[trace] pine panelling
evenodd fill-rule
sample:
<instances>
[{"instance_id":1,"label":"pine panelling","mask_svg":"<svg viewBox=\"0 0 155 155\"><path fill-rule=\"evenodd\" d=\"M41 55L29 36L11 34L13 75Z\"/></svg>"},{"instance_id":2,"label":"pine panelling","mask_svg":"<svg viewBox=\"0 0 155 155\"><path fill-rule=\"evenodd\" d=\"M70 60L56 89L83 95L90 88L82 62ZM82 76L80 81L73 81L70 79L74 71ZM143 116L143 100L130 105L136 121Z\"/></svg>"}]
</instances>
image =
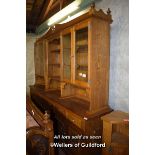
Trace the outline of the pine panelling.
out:
<instances>
[{"instance_id":1,"label":"pine panelling","mask_svg":"<svg viewBox=\"0 0 155 155\"><path fill-rule=\"evenodd\" d=\"M109 31L108 27L109 23L105 21L95 18L93 18L91 22L92 23L91 28L91 38L92 36L91 43L92 48L91 46L90 62L91 60L90 69L90 75L91 95L91 102L90 111L93 111L94 109L98 110L102 108L104 108L105 105L108 105L108 88L109 82L107 78L109 74L109 40L108 42L109 36Z\"/></svg>"}]
</instances>

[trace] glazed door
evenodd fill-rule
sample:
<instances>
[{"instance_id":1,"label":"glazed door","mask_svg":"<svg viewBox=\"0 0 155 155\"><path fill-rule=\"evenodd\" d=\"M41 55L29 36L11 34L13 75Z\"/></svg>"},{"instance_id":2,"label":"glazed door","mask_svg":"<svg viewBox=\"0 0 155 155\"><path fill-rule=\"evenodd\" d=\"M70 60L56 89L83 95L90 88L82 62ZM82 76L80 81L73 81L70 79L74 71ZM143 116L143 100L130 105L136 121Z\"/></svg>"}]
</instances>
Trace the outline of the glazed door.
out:
<instances>
[{"instance_id":1,"label":"glazed door","mask_svg":"<svg viewBox=\"0 0 155 155\"><path fill-rule=\"evenodd\" d=\"M89 45L88 40L89 36L89 31L88 22L87 22L80 24L76 26L75 27L74 33L75 43L75 60L74 58L75 64L74 62L75 71L74 80L75 84L77 84L84 87L88 86L89 72L88 74L89 62L88 64L89 56Z\"/></svg>"},{"instance_id":2,"label":"glazed door","mask_svg":"<svg viewBox=\"0 0 155 155\"><path fill-rule=\"evenodd\" d=\"M71 64L71 56L72 48L71 48L72 46L71 39L72 41L71 36L71 29L69 29L65 30L62 34L61 40L62 42L61 44L62 48L61 46L62 54L62 80L66 82L71 82L71 67L72 69Z\"/></svg>"}]
</instances>

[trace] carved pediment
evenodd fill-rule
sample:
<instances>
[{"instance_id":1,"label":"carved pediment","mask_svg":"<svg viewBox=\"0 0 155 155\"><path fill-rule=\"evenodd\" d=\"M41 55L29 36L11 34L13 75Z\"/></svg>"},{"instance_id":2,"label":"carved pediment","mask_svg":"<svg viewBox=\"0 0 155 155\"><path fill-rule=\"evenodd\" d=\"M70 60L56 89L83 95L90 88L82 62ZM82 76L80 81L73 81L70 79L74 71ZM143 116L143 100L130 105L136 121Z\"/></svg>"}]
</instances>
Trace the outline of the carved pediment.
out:
<instances>
[{"instance_id":1,"label":"carved pediment","mask_svg":"<svg viewBox=\"0 0 155 155\"><path fill-rule=\"evenodd\" d=\"M111 15L111 11L108 7L107 13L104 13L102 9L101 8L98 12L95 8L95 4L92 4L90 9L89 14L102 19L104 20L108 20L111 24L113 20L112 19Z\"/></svg>"}]
</instances>

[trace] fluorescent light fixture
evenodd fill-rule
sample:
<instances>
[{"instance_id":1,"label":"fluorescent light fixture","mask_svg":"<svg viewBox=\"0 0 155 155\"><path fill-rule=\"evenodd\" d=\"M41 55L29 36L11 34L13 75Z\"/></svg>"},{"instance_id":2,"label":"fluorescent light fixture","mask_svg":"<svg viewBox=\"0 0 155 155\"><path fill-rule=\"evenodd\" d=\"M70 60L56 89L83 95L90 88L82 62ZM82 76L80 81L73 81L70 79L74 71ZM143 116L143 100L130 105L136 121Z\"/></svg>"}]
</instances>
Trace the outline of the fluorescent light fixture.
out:
<instances>
[{"instance_id":1,"label":"fluorescent light fixture","mask_svg":"<svg viewBox=\"0 0 155 155\"><path fill-rule=\"evenodd\" d=\"M79 12L76 14L72 16L67 16L69 17L58 24L62 24L70 21L84 14L89 11L90 8L88 6L88 8L84 10Z\"/></svg>"},{"instance_id":2,"label":"fluorescent light fixture","mask_svg":"<svg viewBox=\"0 0 155 155\"><path fill-rule=\"evenodd\" d=\"M78 8L79 10L79 5L81 4L82 0L76 0L70 4L54 15L49 19L47 25L50 26L58 22L62 19L69 15L71 13L77 10Z\"/></svg>"},{"instance_id":3,"label":"fluorescent light fixture","mask_svg":"<svg viewBox=\"0 0 155 155\"><path fill-rule=\"evenodd\" d=\"M56 24L57 23L64 23L73 19L79 16L78 12L83 11L81 10L85 9L90 6L90 4L96 1L102 1L100 0L74 0L72 3L67 6L51 17L47 20L42 23L42 24L38 26L36 30L36 34L42 34L50 27ZM69 17L68 19L66 18Z\"/></svg>"}]
</instances>

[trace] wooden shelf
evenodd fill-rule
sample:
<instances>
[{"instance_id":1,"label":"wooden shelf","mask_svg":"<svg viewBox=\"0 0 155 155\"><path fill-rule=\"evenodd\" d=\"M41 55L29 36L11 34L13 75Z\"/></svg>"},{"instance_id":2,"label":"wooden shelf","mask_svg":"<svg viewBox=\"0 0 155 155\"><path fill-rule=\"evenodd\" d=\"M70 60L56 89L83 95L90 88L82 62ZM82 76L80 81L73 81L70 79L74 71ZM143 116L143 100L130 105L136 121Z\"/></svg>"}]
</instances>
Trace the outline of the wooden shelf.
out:
<instances>
[{"instance_id":1,"label":"wooden shelf","mask_svg":"<svg viewBox=\"0 0 155 155\"><path fill-rule=\"evenodd\" d=\"M55 64L50 64L48 65L55 66L60 66L60 63L53 63Z\"/></svg>"},{"instance_id":2,"label":"wooden shelf","mask_svg":"<svg viewBox=\"0 0 155 155\"><path fill-rule=\"evenodd\" d=\"M60 53L60 49L53 49L49 52L52 53Z\"/></svg>"},{"instance_id":3,"label":"wooden shelf","mask_svg":"<svg viewBox=\"0 0 155 155\"><path fill-rule=\"evenodd\" d=\"M42 78L44 78L44 75L35 74L35 76Z\"/></svg>"},{"instance_id":4,"label":"wooden shelf","mask_svg":"<svg viewBox=\"0 0 155 155\"><path fill-rule=\"evenodd\" d=\"M79 45L81 46L77 46L76 51L78 53L88 53L88 45Z\"/></svg>"},{"instance_id":5,"label":"wooden shelf","mask_svg":"<svg viewBox=\"0 0 155 155\"><path fill-rule=\"evenodd\" d=\"M86 45L79 45L81 46L77 45L77 47L76 51L79 52L87 50L88 53L88 44L84 44Z\"/></svg>"},{"instance_id":6,"label":"wooden shelf","mask_svg":"<svg viewBox=\"0 0 155 155\"><path fill-rule=\"evenodd\" d=\"M86 65L77 65L77 68L75 69L82 70L88 70L88 66Z\"/></svg>"},{"instance_id":7,"label":"wooden shelf","mask_svg":"<svg viewBox=\"0 0 155 155\"><path fill-rule=\"evenodd\" d=\"M50 76L49 79L52 80L60 81L60 76Z\"/></svg>"},{"instance_id":8,"label":"wooden shelf","mask_svg":"<svg viewBox=\"0 0 155 155\"><path fill-rule=\"evenodd\" d=\"M58 45L60 44L60 38L56 38L58 39L51 40L47 43L51 44Z\"/></svg>"},{"instance_id":9,"label":"wooden shelf","mask_svg":"<svg viewBox=\"0 0 155 155\"><path fill-rule=\"evenodd\" d=\"M64 64L64 66L70 66L72 65Z\"/></svg>"},{"instance_id":10,"label":"wooden shelf","mask_svg":"<svg viewBox=\"0 0 155 155\"><path fill-rule=\"evenodd\" d=\"M88 40L86 39L82 39L84 40L77 40L76 43L77 46L88 45Z\"/></svg>"},{"instance_id":11,"label":"wooden shelf","mask_svg":"<svg viewBox=\"0 0 155 155\"><path fill-rule=\"evenodd\" d=\"M70 51L72 49L70 48L63 48L63 51Z\"/></svg>"}]
</instances>

